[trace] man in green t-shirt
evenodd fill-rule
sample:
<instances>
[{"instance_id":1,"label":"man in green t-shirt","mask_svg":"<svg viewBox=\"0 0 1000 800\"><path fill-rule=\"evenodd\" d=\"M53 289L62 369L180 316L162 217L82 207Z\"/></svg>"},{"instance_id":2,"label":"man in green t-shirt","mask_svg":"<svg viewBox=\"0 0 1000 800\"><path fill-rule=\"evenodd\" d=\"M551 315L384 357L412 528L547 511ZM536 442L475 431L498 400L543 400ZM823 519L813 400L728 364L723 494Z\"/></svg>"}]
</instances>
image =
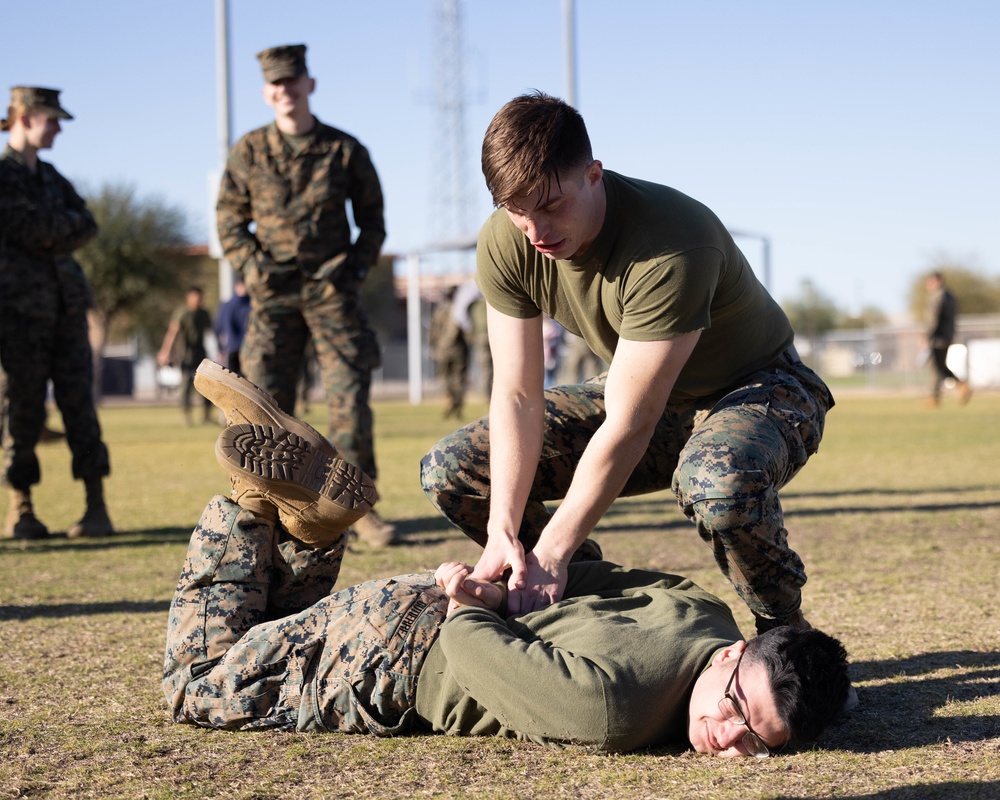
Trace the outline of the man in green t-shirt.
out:
<instances>
[{"instance_id":1,"label":"man in green t-shirt","mask_svg":"<svg viewBox=\"0 0 1000 800\"><path fill-rule=\"evenodd\" d=\"M221 434L215 453L233 478L233 497L213 497L194 531L169 614L162 688L174 720L213 728L351 732L390 736L423 731L455 735L497 735L556 746L578 745L612 752L679 743L713 755L765 757L794 742L812 740L839 714L849 690L844 648L825 633L781 627L745 642L727 605L685 578L649 571L624 569L605 561L571 565L564 601L520 616L506 607L504 586L471 578L471 566L449 561L432 573L399 576L334 590L347 542L347 528L370 509L375 498L372 480L344 460L310 426L285 414L252 384L214 364L199 368L195 385L224 411L230 426Z\"/></svg>"},{"instance_id":2,"label":"man in green t-shirt","mask_svg":"<svg viewBox=\"0 0 1000 800\"><path fill-rule=\"evenodd\" d=\"M569 560L600 554L588 537L616 498L672 488L682 509L712 549L718 565L756 616L758 632L783 624L809 628L800 608L805 572L801 559L789 548L778 492L817 450L832 397L823 382L798 359L788 318L756 278L725 227L708 208L673 189L609 172L593 157L585 123L573 107L537 92L516 98L497 112L485 136L481 163L497 210L483 225L477 248L477 282L488 304L489 334L495 368L489 416L440 441L422 461L422 482L429 499L454 523L485 548L473 576L496 581L508 571L513 611L536 610L563 597ZM580 385L543 388L542 313L581 337L611 368ZM551 514L545 502L563 500Z\"/></svg>"},{"instance_id":3,"label":"man in green t-shirt","mask_svg":"<svg viewBox=\"0 0 1000 800\"><path fill-rule=\"evenodd\" d=\"M206 357L205 336L214 329L211 316L204 306L204 293L200 286L191 285L185 292L185 304L174 311L156 359L160 367L175 363L175 348L178 352L182 384L180 402L186 424L192 425L192 397L194 393L194 376L196 368ZM203 406L205 424L212 422L211 406L206 399Z\"/></svg>"}]
</instances>

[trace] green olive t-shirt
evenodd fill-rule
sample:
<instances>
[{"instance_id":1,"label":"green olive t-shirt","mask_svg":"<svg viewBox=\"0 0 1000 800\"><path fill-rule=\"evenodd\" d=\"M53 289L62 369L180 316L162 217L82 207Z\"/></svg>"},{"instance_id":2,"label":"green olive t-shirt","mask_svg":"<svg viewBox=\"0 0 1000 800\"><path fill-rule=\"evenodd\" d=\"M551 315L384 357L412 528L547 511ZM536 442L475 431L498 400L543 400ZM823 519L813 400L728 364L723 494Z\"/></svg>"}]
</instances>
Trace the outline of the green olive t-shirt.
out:
<instances>
[{"instance_id":1,"label":"green olive t-shirt","mask_svg":"<svg viewBox=\"0 0 1000 800\"><path fill-rule=\"evenodd\" d=\"M415 709L424 726L450 735L499 735L558 747L573 744L609 751L626 751L669 743L686 743L689 706L694 685L719 650L743 638L727 604L685 578L651 571L628 569L603 561L570 564L564 600L531 613L501 617L498 613L463 606L446 619L419 672Z\"/></svg>"},{"instance_id":2,"label":"green olive t-shirt","mask_svg":"<svg viewBox=\"0 0 1000 800\"><path fill-rule=\"evenodd\" d=\"M527 320L545 311L569 331L583 337L598 356L611 362L619 337L633 341L660 341L701 330L699 341L676 381L672 396L679 399L705 397L739 384L741 379L774 362L792 343L793 333L788 318L758 280L722 222L704 205L671 188L605 171L603 179L607 197L606 217L598 237L580 258L555 261L537 252L501 208L489 217L480 233L477 250L477 282L487 302L502 314Z\"/></svg>"}]
</instances>

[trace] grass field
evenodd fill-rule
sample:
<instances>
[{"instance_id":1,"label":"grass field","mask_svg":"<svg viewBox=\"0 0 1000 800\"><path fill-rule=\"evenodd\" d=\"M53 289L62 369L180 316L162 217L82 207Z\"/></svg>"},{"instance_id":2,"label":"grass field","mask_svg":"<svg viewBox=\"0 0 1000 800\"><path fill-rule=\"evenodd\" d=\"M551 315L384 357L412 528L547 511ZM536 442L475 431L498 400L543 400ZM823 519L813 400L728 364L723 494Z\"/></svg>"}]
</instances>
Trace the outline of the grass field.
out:
<instances>
[{"instance_id":1,"label":"grass field","mask_svg":"<svg viewBox=\"0 0 1000 800\"><path fill-rule=\"evenodd\" d=\"M218 428L183 428L176 408L108 407L101 412L114 472L107 489L117 535L105 540L0 541L0 798L460 798L885 798L889 800L1000 798L1000 396L983 394L966 407L924 411L916 398L844 396L830 416L822 450L783 493L791 541L810 571L803 609L812 623L842 638L849 650L861 705L850 718L829 730L816 748L764 761L712 759L676 748L611 757L576 750L558 751L508 741L424 736L387 740L356 736L213 732L169 723L159 684L166 614L190 530L209 496L229 489L212 449ZM407 544L379 551L353 545L340 584L433 567L446 558L476 559L477 548L438 518L418 487L418 460L431 443L451 429L436 407L383 402L376 407L382 514L401 523ZM715 568L710 553L666 493L618 501L596 534L608 560L687 574L731 603L744 630L753 630L750 616ZM82 513L82 486L70 480L67 448L59 443L42 445L43 481L35 494L37 512L53 531L63 531Z\"/></svg>"}]
</instances>

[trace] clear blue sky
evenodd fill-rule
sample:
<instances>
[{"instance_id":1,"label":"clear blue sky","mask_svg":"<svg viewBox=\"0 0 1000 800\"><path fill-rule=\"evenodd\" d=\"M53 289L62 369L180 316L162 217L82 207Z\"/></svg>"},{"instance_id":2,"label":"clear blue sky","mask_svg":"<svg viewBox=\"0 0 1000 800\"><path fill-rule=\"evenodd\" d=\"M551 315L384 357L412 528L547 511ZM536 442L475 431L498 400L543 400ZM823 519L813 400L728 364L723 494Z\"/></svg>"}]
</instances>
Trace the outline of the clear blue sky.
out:
<instances>
[{"instance_id":1,"label":"clear blue sky","mask_svg":"<svg viewBox=\"0 0 1000 800\"><path fill-rule=\"evenodd\" d=\"M846 310L873 304L888 312L902 312L913 279L942 254L993 276L1000 273L1000 4L992 0L722 0L696 3L677 0L577 0L578 106L588 122L596 156L610 169L673 186L709 205L730 228L766 234L772 243L772 292L784 301L807 279ZM207 242L219 149L216 103L215 4L212 0L174 0L168 4L126 0L35 0L31 3L3 2L0 88L21 84L60 87L65 106L75 115L46 158L83 187L124 180L190 212L192 240ZM389 235L384 249L398 253L427 244L434 232L433 0L291 1L232 0L230 5L234 136L269 121L254 53L275 44L305 42L317 87L312 106L318 117L356 135L369 147L384 184ZM462 5L466 54L468 168L473 229L492 210L477 167L481 136L493 114L506 100L531 88L565 94L561 0L466 0ZM758 272L762 263L759 243L750 239L739 241Z\"/></svg>"}]
</instances>

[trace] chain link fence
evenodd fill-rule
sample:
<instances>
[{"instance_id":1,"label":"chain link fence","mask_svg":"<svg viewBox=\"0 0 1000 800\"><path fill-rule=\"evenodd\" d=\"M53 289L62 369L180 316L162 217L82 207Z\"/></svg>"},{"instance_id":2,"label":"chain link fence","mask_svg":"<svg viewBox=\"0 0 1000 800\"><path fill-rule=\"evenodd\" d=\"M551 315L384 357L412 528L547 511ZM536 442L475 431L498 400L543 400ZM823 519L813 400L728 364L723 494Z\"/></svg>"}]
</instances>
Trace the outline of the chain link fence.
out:
<instances>
[{"instance_id":1,"label":"chain link fence","mask_svg":"<svg viewBox=\"0 0 1000 800\"><path fill-rule=\"evenodd\" d=\"M796 339L796 346L805 362L816 371L835 389L853 388L874 391L909 391L926 389L932 380L924 327L916 323L880 325L868 328L832 331L814 342ZM974 389L1000 389L1000 315L959 315L955 339L948 355L948 364L957 375L967 378Z\"/></svg>"}]
</instances>

